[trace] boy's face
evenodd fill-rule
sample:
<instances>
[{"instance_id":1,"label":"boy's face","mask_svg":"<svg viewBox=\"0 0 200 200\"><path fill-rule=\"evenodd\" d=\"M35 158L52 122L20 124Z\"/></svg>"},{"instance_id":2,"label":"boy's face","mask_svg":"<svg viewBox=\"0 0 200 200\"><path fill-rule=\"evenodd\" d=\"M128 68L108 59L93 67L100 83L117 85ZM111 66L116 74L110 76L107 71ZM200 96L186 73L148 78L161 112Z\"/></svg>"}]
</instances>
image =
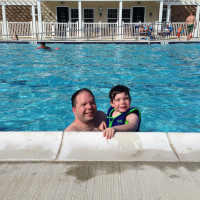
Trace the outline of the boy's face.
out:
<instances>
[{"instance_id":1,"label":"boy's face","mask_svg":"<svg viewBox=\"0 0 200 200\"><path fill-rule=\"evenodd\" d=\"M113 100L113 102L110 102L111 106L114 107L116 112L120 112L121 113L125 112L130 108L131 100L128 94L124 94L126 93L125 92L117 94Z\"/></svg>"}]
</instances>

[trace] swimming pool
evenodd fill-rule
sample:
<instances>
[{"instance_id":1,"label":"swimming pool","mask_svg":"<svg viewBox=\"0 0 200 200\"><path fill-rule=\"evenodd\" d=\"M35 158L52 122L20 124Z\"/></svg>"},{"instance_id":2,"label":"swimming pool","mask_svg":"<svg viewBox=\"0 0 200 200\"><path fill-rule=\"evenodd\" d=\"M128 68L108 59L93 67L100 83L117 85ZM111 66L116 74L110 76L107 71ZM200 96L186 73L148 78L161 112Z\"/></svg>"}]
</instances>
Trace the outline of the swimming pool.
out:
<instances>
[{"instance_id":1,"label":"swimming pool","mask_svg":"<svg viewBox=\"0 0 200 200\"><path fill-rule=\"evenodd\" d=\"M63 130L73 121L74 117L72 112L70 99L72 94L77 90L84 87L91 89L95 95L98 109L107 112L109 105L108 93L111 87L117 84L123 84L127 86L131 89L132 103L141 110L142 116L142 121L140 131L149 132L149 131L160 132L200 132L200 126L200 44L151 45L123 44L49 44L50 47L60 47L60 50L45 51L43 50L36 50L37 45L23 44L0 44L0 131L54 131Z\"/></svg>"}]
</instances>

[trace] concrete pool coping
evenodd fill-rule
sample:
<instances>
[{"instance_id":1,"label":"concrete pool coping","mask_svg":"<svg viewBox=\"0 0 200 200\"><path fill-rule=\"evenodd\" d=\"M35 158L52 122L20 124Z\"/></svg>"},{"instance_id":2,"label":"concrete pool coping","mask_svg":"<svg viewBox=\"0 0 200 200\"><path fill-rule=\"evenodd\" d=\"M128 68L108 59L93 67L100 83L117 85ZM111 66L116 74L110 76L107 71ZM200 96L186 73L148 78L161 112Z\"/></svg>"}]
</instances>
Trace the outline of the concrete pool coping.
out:
<instances>
[{"instance_id":1,"label":"concrete pool coping","mask_svg":"<svg viewBox=\"0 0 200 200\"><path fill-rule=\"evenodd\" d=\"M2 183L0 191L1 200L36 200L52 200L57 199L78 200L82 199L93 200L120 200L124 199L129 200L159 200L179 199L183 200L200 199L200 192L199 188L200 184L200 139L200 133L167 133L163 132L159 133L143 132L133 133L129 132L117 133L113 139L107 140L102 137L102 133L98 132L75 132L49 131L47 132L0 132L0 179Z\"/></svg>"},{"instance_id":2,"label":"concrete pool coping","mask_svg":"<svg viewBox=\"0 0 200 200\"><path fill-rule=\"evenodd\" d=\"M129 161L136 162L140 161L151 162L200 162L200 133L185 133L145 132L120 132L116 133L115 137L109 140L108 140L103 137L101 132L67 132L57 131L53 132L49 131L47 132L0 132L0 161Z\"/></svg>"}]
</instances>

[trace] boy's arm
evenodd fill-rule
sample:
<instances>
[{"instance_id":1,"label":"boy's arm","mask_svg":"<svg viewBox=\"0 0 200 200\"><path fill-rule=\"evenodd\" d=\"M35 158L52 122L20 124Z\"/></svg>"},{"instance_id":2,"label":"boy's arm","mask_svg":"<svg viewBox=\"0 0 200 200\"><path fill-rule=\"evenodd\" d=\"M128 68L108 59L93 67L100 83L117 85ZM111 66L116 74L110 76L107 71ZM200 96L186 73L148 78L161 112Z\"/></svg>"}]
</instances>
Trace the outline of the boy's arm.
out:
<instances>
[{"instance_id":1,"label":"boy's arm","mask_svg":"<svg viewBox=\"0 0 200 200\"><path fill-rule=\"evenodd\" d=\"M105 121L101 121L103 122L99 125L98 130L100 131L104 131L106 128L106 122Z\"/></svg>"},{"instance_id":2,"label":"boy's arm","mask_svg":"<svg viewBox=\"0 0 200 200\"><path fill-rule=\"evenodd\" d=\"M116 132L129 132L133 131L133 132L137 130L139 125L139 119L138 115L137 115L134 113L130 113L126 118L126 120L130 123L128 124L127 124L116 126L110 128L106 128L103 132L103 137L106 137L108 139L112 138Z\"/></svg>"}]
</instances>

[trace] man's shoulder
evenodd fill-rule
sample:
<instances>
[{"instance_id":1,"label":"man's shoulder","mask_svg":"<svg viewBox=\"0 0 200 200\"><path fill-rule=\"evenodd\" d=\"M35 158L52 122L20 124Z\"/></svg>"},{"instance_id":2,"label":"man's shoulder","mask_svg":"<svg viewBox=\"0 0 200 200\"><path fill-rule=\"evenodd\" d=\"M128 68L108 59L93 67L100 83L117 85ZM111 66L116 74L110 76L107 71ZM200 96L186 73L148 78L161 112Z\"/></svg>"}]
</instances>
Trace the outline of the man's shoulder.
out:
<instances>
[{"instance_id":1,"label":"man's shoulder","mask_svg":"<svg viewBox=\"0 0 200 200\"><path fill-rule=\"evenodd\" d=\"M105 118L106 116L106 114L102 111L97 111L97 117Z\"/></svg>"},{"instance_id":2,"label":"man's shoulder","mask_svg":"<svg viewBox=\"0 0 200 200\"><path fill-rule=\"evenodd\" d=\"M102 111L97 111L96 122L98 127L100 125L102 121L106 121L107 115Z\"/></svg>"},{"instance_id":3,"label":"man's shoulder","mask_svg":"<svg viewBox=\"0 0 200 200\"><path fill-rule=\"evenodd\" d=\"M79 131L79 129L77 125L73 122L72 124L67 127L64 131L66 132L67 131Z\"/></svg>"}]
</instances>

